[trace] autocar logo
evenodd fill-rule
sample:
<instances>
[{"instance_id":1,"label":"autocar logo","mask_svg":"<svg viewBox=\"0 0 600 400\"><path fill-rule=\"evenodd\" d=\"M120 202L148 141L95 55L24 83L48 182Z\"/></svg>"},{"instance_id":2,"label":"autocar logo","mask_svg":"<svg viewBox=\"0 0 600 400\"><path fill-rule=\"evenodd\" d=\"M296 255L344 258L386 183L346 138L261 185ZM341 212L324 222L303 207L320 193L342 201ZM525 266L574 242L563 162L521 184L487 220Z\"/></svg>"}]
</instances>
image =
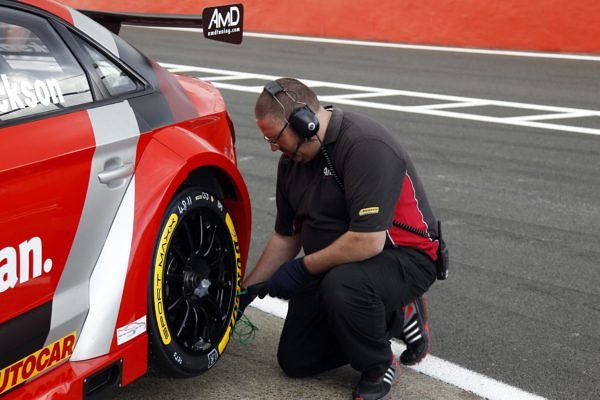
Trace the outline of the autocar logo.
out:
<instances>
[{"instance_id":1,"label":"autocar logo","mask_svg":"<svg viewBox=\"0 0 600 400\"><path fill-rule=\"evenodd\" d=\"M241 44L243 36L243 4L234 4L225 6L213 7L208 7L203 10L202 19L204 36L209 39L236 44Z\"/></svg>"},{"instance_id":2,"label":"autocar logo","mask_svg":"<svg viewBox=\"0 0 600 400\"><path fill-rule=\"evenodd\" d=\"M0 395L25 381L34 377L71 356L73 352L76 339L76 332L73 332L62 338L8 366L0 370Z\"/></svg>"}]
</instances>

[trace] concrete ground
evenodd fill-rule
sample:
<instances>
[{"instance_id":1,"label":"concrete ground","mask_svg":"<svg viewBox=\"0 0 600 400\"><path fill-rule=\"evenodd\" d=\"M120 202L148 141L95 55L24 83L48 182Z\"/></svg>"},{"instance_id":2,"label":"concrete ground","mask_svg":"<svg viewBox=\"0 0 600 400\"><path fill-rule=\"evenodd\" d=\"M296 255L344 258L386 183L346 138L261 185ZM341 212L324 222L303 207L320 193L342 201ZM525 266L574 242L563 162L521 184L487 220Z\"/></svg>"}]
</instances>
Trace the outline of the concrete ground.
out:
<instances>
[{"instance_id":1,"label":"concrete ground","mask_svg":"<svg viewBox=\"0 0 600 400\"><path fill-rule=\"evenodd\" d=\"M222 399L350 399L353 385L359 379L359 374L350 367L343 367L311 378L295 379L286 377L277 365L276 354L279 335L283 324L283 320L249 306L247 315L254 325L258 327L254 340L243 344L239 340L233 339L222 357L212 369L194 379L179 380L145 377L124 388L115 399L124 400L144 398L149 400L156 399L166 400L173 399ZM393 389L392 399L415 400L475 400L479 397L410 369L403 368L403 375Z\"/></svg>"}]
</instances>

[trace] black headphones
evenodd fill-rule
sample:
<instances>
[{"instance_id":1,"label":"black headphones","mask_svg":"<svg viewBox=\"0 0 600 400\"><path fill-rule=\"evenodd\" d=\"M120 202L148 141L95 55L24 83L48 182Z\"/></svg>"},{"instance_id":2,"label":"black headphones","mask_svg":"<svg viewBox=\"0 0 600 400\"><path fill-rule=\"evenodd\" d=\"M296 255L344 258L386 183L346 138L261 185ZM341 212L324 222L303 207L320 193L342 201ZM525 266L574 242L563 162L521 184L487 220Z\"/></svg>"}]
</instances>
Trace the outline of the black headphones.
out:
<instances>
[{"instance_id":1,"label":"black headphones","mask_svg":"<svg viewBox=\"0 0 600 400\"><path fill-rule=\"evenodd\" d=\"M303 140L307 140L316 135L319 129L319 121L315 113L311 110L307 104L296 99L276 81L271 81L264 86L264 90L268 92L282 107L285 115L285 108L277 97L278 94L283 92L295 103L303 105L293 110L288 119L288 122L294 132Z\"/></svg>"}]
</instances>

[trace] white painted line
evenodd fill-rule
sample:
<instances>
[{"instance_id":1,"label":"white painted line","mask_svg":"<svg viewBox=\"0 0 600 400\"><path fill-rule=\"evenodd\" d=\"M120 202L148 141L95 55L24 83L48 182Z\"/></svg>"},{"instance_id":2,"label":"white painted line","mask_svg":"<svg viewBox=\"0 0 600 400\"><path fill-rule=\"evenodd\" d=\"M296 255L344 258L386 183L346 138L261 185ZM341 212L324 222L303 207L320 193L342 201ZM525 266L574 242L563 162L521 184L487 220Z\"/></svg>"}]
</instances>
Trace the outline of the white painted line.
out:
<instances>
[{"instance_id":1,"label":"white painted line","mask_svg":"<svg viewBox=\"0 0 600 400\"><path fill-rule=\"evenodd\" d=\"M380 91L369 92L361 93L346 94L334 95L329 95L328 98L331 99L335 98L336 99L347 99L366 98L379 97L398 96L397 90L382 90Z\"/></svg>"},{"instance_id":2,"label":"white painted line","mask_svg":"<svg viewBox=\"0 0 600 400\"><path fill-rule=\"evenodd\" d=\"M250 305L251 306L282 319L285 319L287 314L288 308L288 302L277 298L273 298L269 296L267 296L262 299L258 298L255 298Z\"/></svg>"},{"instance_id":3,"label":"white painted line","mask_svg":"<svg viewBox=\"0 0 600 400\"><path fill-rule=\"evenodd\" d=\"M592 113L583 111L581 112L564 113L548 114L537 115L514 117L510 117L510 119L517 120L530 121L537 120L560 119L578 118L594 116L598 116L598 113Z\"/></svg>"},{"instance_id":4,"label":"white painted line","mask_svg":"<svg viewBox=\"0 0 600 400\"><path fill-rule=\"evenodd\" d=\"M414 106L414 108L429 109L429 110L436 109L460 108L471 107L485 106L490 104L489 101L482 100L480 101L476 101L452 103L436 104L430 105Z\"/></svg>"},{"instance_id":5,"label":"white painted line","mask_svg":"<svg viewBox=\"0 0 600 400\"><path fill-rule=\"evenodd\" d=\"M249 74L243 75L244 74L237 76L232 75L226 76L212 76L208 78L203 79L206 80L210 80L211 82L218 81L230 80L234 80L253 79L252 75Z\"/></svg>"},{"instance_id":6,"label":"white painted line","mask_svg":"<svg viewBox=\"0 0 600 400\"><path fill-rule=\"evenodd\" d=\"M480 396L490 400L545 400L545 398L522 390L485 376L429 354L423 361L416 366L410 368L429 376ZM270 314L280 318L285 319L287 314L288 302L267 296L263 299L256 298L251 304L251 306ZM392 351L396 354L400 354L406 347L394 340L392 342Z\"/></svg>"},{"instance_id":7,"label":"white painted line","mask_svg":"<svg viewBox=\"0 0 600 400\"><path fill-rule=\"evenodd\" d=\"M306 36L273 34L252 32L244 32L243 36L268 39L324 43L358 46L388 48L429 51L494 55L535 58L558 59L600 62L600 56L588 54L558 53L544 52L522 51L496 50L476 48L469 48L445 46L416 45L397 43L339 39ZM194 32L201 32L203 29L191 28L146 27L135 27L143 29L157 29Z\"/></svg>"},{"instance_id":8,"label":"white painted line","mask_svg":"<svg viewBox=\"0 0 600 400\"><path fill-rule=\"evenodd\" d=\"M411 368L422 373L490 400L545 400L544 397L524 391L520 389L506 384L462 367L429 354L422 362ZM394 349L394 341L391 347Z\"/></svg>"},{"instance_id":9,"label":"white painted line","mask_svg":"<svg viewBox=\"0 0 600 400\"><path fill-rule=\"evenodd\" d=\"M400 106L388 104L376 103L352 100L341 100L336 103L361 107L413 113L419 114L432 115L449 118L469 120L499 124L519 126L566 132L590 134L591 135L600 135L600 129L578 127L567 125L544 123L532 121L524 121L516 119L499 117L486 116L466 113L462 113L439 110L431 110L408 106ZM327 100L326 95L321 98Z\"/></svg>"},{"instance_id":10,"label":"white painted line","mask_svg":"<svg viewBox=\"0 0 600 400\"><path fill-rule=\"evenodd\" d=\"M495 50L475 48L467 48L444 46L412 45L408 44L351 40L324 38L303 36L266 34L262 33L244 32L245 36L252 37L282 40L301 41L323 43L350 45L356 46L377 47L415 50L434 51L479 54L508 56L538 58L559 59L600 62L600 56L581 54L520 51Z\"/></svg>"},{"instance_id":11,"label":"white painted line","mask_svg":"<svg viewBox=\"0 0 600 400\"><path fill-rule=\"evenodd\" d=\"M243 92L255 93L259 93L263 90L263 86L247 86L232 84L218 82L214 82L214 86L220 89L225 89Z\"/></svg>"},{"instance_id":12,"label":"white painted line","mask_svg":"<svg viewBox=\"0 0 600 400\"><path fill-rule=\"evenodd\" d=\"M174 67L169 69L170 72L174 73L187 72L191 72L190 67L186 66L181 66L179 67Z\"/></svg>"},{"instance_id":13,"label":"white painted line","mask_svg":"<svg viewBox=\"0 0 600 400\"><path fill-rule=\"evenodd\" d=\"M589 128L570 125L539 122L534 121L542 118L536 111L535 115L514 117L497 117L464 112L443 111L443 108L455 108L473 106L493 106L528 110L543 111L549 113L578 114L582 116L600 116L600 110L580 109L536 104L473 98L440 94L372 87L311 80L301 79L309 87L319 87L334 88L359 92L357 95L361 94L384 93L388 96L394 95L439 100L451 102L451 104L445 105L403 106L400 105L358 100L346 95L337 95L319 96L319 100L335 103L367 108L428 115L448 118L468 120L549 130L596 135L600 135L600 128ZM167 68L186 68L190 71L226 76L242 76L246 79L266 80L267 81L280 78L277 76L219 69L197 67L168 63L160 63ZM263 86L248 86L222 82L215 80L213 83L216 88L252 93L259 93L263 90ZM210 81L210 76L204 79Z\"/></svg>"}]
</instances>

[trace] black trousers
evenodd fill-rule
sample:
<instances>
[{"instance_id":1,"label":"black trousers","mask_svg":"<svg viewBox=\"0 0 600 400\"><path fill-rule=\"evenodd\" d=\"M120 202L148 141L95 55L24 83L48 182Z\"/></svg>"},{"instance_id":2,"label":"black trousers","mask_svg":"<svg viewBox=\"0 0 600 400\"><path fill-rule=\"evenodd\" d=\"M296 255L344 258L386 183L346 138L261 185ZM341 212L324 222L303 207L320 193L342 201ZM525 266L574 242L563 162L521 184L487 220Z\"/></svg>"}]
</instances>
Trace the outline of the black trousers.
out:
<instances>
[{"instance_id":1,"label":"black trousers","mask_svg":"<svg viewBox=\"0 0 600 400\"><path fill-rule=\"evenodd\" d=\"M289 308L280 339L278 351L278 363L287 375L295 377L309 376L350 363L354 369L375 376L383 375L392 358L387 322L387 317L396 310L408 304L424 293L435 280L435 266L433 261L423 253L413 248L386 248L379 255L364 261L336 266L319 278L311 279L289 303Z\"/></svg>"}]
</instances>

